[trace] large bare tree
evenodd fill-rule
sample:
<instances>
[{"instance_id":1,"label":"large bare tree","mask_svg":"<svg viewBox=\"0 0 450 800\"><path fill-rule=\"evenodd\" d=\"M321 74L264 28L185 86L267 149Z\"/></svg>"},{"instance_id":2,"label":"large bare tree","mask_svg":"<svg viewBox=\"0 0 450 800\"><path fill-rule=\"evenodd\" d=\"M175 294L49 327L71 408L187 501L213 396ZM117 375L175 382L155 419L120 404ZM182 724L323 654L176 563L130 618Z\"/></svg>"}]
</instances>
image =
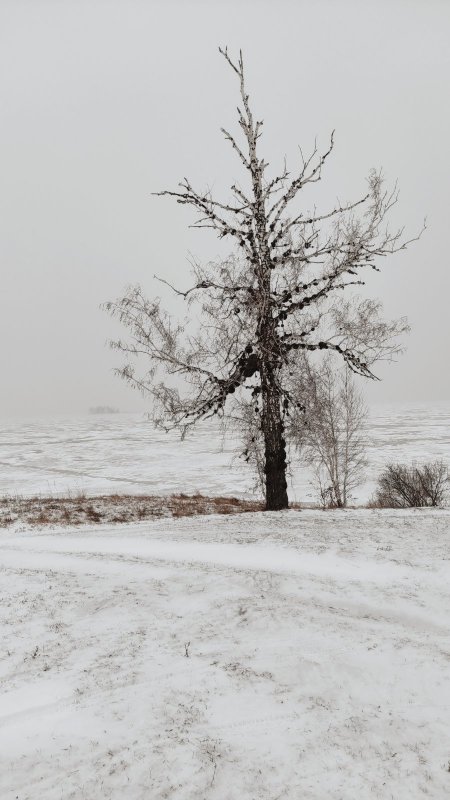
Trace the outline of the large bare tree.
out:
<instances>
[{"instance_id":1,"label":"large bare tree","mask_svg":"<svg viewBox=\"0 0 450 800\"><path fill-rule=\"evenodd\" d=\"M208 191L197 191L186 177L175 191L158 192L194 209L198 216L194 227L206 227L235 243L233 254L224 261L203 266L193 262L193 285L186 289L171 287L187 304L198 303L203 322L200 332L172 321L157 299L148 300L139 287L130 287L122 298L105 306L122 321L132 335L128 341L116 341L112 345L129 356L146 356L148 369L138 374L133 357L118 372L134 386L154 397L157 421L185 432L191 425L215 415L233 417L245 396L253 418L254 438L260 438L264 456L266 508L276 510L288 507L286 472L286 414L302 401L292 395L290 377L302 352L321 351L338 353L350 370L373 379L372 365L379 357L388 357L398 350L397 337L406 327L405 321L383 322L378 302L350 298L344 303L341 292L362 282L361 273L368 268L378 269L378 259L407 247L400 231L391 232L384 222L397 198L396 191L386 191L380 174L371 172L366 193L355 202L336 205L322 214L294 206L304 188L321 180L323 167L333 148L333 134L326 152L320 154L316 147L308 157L302 156L299 168L292 176L285 166L276 177L267 176L267 162L258 153L263 122L254 118L246 88L242 52L235 62L224 49L220 51L238 79L241 103L237 111L242 143L226 129L221 130L238 157L248 182L232 184L230 198L221 202Z\"/></svg>"}]
</instances>

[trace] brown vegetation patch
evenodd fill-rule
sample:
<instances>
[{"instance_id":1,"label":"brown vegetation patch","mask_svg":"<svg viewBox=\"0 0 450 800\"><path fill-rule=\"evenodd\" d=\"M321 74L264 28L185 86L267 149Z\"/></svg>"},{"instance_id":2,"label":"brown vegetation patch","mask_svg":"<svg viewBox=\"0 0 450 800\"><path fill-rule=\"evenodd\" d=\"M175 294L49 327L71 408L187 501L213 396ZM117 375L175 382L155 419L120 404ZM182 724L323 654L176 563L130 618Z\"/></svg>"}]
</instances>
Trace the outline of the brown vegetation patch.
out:
<instances>
[{"instance_id":1,"label":"brown vegetation patch","mask_svg":"<svg viewBox=\"0 0 450 800\"><path fill-rule=\"evenodd\" d=\"M0 526L5 528L16 522L23 523L34 526L61 526L108 523L124 523L166 517L179 517L212 514L230 514L259 511L264 509L262 502L229 497L207 497L200 494L193 495L177 494L168 496L142 495L123 495L113 494L87 497L83 494L72 497L0 497Z\"/></svg>"}]
</instances>

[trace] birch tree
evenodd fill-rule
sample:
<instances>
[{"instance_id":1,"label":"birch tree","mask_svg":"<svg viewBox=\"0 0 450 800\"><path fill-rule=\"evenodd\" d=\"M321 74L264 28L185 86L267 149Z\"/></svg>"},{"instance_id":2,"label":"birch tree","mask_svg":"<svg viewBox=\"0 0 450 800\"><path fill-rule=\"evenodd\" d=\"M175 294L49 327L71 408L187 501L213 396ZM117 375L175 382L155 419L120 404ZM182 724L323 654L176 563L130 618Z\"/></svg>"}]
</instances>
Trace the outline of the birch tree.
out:
<instances>
[{"instance_id":1,"label":"birch tree","mask_svg":"<svg viewBox=\"0 0 450 800\"><path fill-rule=\"evenodd\" d=\"M336 364L328 356L322 363L314 367L306 359L301 382L298 375L294 378L298 385L298 391L302 391L306 408L304 416L294 415L291 424L290 434L302 459L312 468L314 485L324 507L345 508L352 496L352 492L363 482L367 463L367 439L365 434L368 412L362 395L356 385L348 368L338 369Z\"/></svg>"},{"instance_id":2,"label":"birch tree","mask_svg":"<svg viewBox=\"0 0 450 800\"><path fill-rule=\"evenodd\" d=\"M238 112L239 138L223 127L222 134L233 149L246 181L234 182L228 199L216 199L209 190L199 190L185 177L176 189L156 193L191 208L196 215L194 228L208 228L232 244L230 258L218 263L192 264L192 283L189 287L170 286L185 301L192 320L199 312L204 324L199 332L173 320L164 310L159 299L148 299L139 286L129 287L124 296L105 305L128 328L129 339L112 343L128 360L118 371L122 377L153 399L155 420L167 428L178 428L183 436L192 425L212 417L233 417L243 397L251 410L254 430L264 453L266 509L278 510L288 507L286 472L287 463L286 422L291 410L302 402L290 390L289 377L295 372L297 359L303 353L319 351L337 353L349 370L374 380L372 366L378 358L392 356L398 349L398 336L406 329L406 321L384 322L380 315L380 305L371 301L343 301L342 293L364 282L362 275L369 269L378 270L380 260L408 246L400 230L390 231L386 219L397 198L396 189L388 192L379 173L370 172L365 193L354 202L338 203L320 213L297 203L310 186L320 181L334 145L334 133L323 153L315 146L307 157L301 153L299 166L291 174L285 164L276 176L269 175L268 162L259 154L263 122L254 116L246 86L242 53L234 61L226 49L220 51L237 81L240 97Z\"/></svg>"}]
</instances>

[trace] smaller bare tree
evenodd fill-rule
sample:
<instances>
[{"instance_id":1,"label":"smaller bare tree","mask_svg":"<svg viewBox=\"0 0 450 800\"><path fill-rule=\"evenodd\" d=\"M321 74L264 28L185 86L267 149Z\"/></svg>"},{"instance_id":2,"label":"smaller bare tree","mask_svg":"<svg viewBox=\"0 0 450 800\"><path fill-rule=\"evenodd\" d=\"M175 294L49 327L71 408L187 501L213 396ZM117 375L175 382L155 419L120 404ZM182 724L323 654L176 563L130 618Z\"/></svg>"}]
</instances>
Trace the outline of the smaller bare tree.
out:
<instances>
[{"instance_id":1,"label":"smaller bare tree","mask_svg":"<svg viewBox=\"0 0 450 800\"><path fill-rule=\"evenodd\" d=\"M367 409L361 393L357 388L348 368L338 369L332 358L328 357L318 366L314 366L305 358L303 374L294 378L302 383L294 388L297 395L301 394L304 405L302 412L295 415L292 421L292 436L297 448L306 462L313 470L313 482L324 507L344 508L351 498L351 494L364 479L364 474L367 463L366 456L367 441L364 431L367 415Z\"/></svg>"},{"instance_id":2,"label":"smaller bare tree","mask_svg":"<svg viewBox=\"0 0 450 800\"><path fill-rule=\"evenodd\" d=\"M398 464L388 464L379 477L376 491L372 502L376 507L385 508L432 507L444 505L447 499L449 475L447 466L441 459L419 467L415 465L410 466Z\"/></svg>"}]
</instances>

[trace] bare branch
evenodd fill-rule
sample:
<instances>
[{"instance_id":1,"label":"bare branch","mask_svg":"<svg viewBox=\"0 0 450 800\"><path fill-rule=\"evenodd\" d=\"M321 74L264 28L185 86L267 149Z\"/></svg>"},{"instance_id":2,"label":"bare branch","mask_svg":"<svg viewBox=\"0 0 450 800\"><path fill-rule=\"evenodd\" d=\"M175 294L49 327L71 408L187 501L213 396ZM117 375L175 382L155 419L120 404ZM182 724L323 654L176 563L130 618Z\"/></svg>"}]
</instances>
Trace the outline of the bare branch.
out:
<instances>
[{"instance_id":1,"label":"bare branch","mask_svg":"<svg viewBox=\"0 0 450 800\"><path fill-rule=\"evenodd\" d=\"M307 175L307 170L312 159L316 153L316 149L311 157L305 162L303 162L303 167L299 175L291 183L287 191L274 205L270 210L268 214L269 220L273 213L275 215L271 224L271 228L274 229L286 208L303 186L320 179L322 166L332 151L334 144L334 130L330 138L330 145L328 149L319 159L315 167Z\"/></svg>"}]
</instances>

